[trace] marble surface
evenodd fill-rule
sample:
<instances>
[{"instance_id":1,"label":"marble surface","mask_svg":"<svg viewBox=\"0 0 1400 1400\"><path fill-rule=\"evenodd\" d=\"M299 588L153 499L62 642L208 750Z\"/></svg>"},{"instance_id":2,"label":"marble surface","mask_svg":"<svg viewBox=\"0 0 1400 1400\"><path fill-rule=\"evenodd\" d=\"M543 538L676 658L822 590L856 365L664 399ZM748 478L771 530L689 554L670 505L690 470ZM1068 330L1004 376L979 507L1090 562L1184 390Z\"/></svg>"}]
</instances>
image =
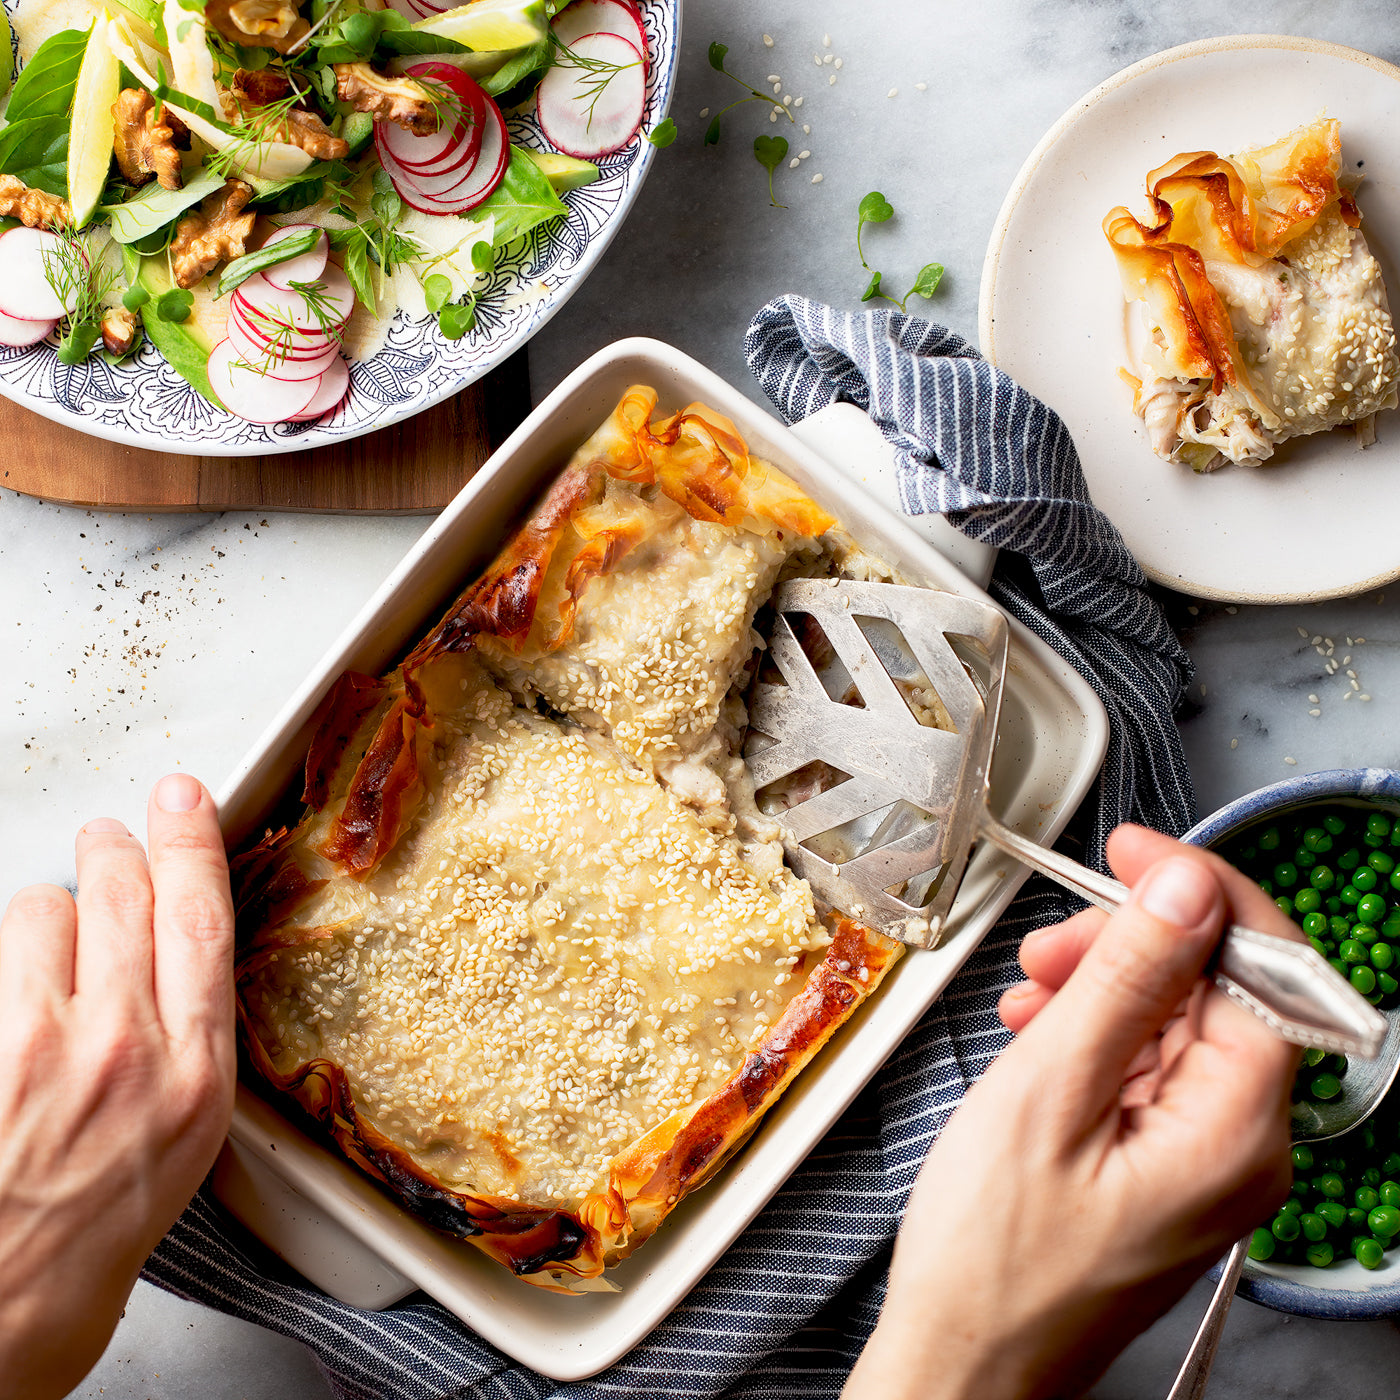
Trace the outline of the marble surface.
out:
<instances>
[{"instance_id":1,"label":"marble surface","mask_svg":"<svg viewBox=\"0 0 1400 1400\"><path fill-rule=\"evenodd\" d=\"M623 334L648 333L678 344L757 397L742 360L742 332L754 308L789 288L854 308L864 281L854 250L854 205L869 188L883 190L899 217L869 234L870 261L901 285L933 257L949 269L930 314L974 337L981 256L1005 190L1037 138L1079 95L1122 66L1169 45L1222 32L1284 32L1326 37L1400 60L1400 33L1387 0L1337 0L1326 7L1256 0L1186 0L1170 8L1133 0L999 0L989 3L805 0L690 0L675 117L682 135L658 162L629 222L590 281L531 346L536 398L592 350ZM299 679L427 523L423 520L272 516L120 517L45 506L0 491L0 850L0 899L34 879L71 880L71 835L84 818L112 813L139 829L148 785L174 766L219 783ZM1172 615L1201 669L1182 723L1203 811L1256 786L1310 768L1400 761L1400 584L1388 593L1310 607L1237 610L1172 598ZM81 1396L309 1400L325 1390L306 1352L257 1329L177 1302L142 1286L102 1364L75 1393ZM1350 1396L1373 1378L1400 1371L1400 1334L1390 1324L1336 1325L1289 1319L1240 1302L1233 1313L1211 1396ZM780 126L807 159L777 172L775 209L750 151L755 134L779 132L756 102L727 114L719 148L700 147L701 113L743 94L704 62L709 40L729 43L731 67L749 78L778 73L811 132ZM1125 1354L1093 1393L1101 1400L1141 1400L1165 1394L1206 1297L1202 1287ZM1312 637L1332 638L1359 682L1326 677ZM826 51L843 59L841 70L812 60Z\"/></svg>"}]
</instances>

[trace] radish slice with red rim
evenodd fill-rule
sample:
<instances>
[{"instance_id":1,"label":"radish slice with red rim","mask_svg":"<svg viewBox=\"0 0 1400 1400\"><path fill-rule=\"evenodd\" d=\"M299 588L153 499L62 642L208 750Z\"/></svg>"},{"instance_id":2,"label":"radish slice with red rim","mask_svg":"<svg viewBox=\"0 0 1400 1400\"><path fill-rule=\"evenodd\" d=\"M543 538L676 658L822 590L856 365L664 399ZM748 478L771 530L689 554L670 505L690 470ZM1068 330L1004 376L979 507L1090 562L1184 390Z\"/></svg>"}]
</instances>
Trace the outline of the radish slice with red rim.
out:
<instances>
[{"instance_id":1,"label":"radish slice with red rim","mask_svg":"<svg viewBox=\"0 0 1400 1400\"><path fill-rule=\"evenodd\" d=\"M463 164L461 155L474 161L479 151L486 123L489 98L471 76L455 66L438 61L416 63L405 70L405 75L427 86L430 92L435 88L445 91L455 102L455 108L444 103L442 112L448 132L448 145L442 149L435 149L435 138L441 136L444 127L426 137L417 136L391 123L376 123L376 134L383 133L383 140L396 160L411 172Z\"/></svg>"},{"instance_id":2,"label":"radish slice with red rim","mask_svg":"<svg viewBox=\"0 0 1400 1400\"><path fill-rule=\"evenodd\" d=\"M566 47L573 47L576 41L591 33L613 33L631 43L642 55L645 67L649 68L647 39L641 13L629 0L573 0L553 21L551 27L557 40Z\"/></svg>"},{"instance_id":3,"label":"radish slice with red rim","mask_svg":"<svg viewBox=\"0 0 1400 1400\"><path fill-rule=\"evenodd\" d=\"M509 160L510 146L505 121L495 104L487 99L487 114L480 155L470 171L450 171L439 175L423 176L405 168L391 157L381 162L405 202L421 212L438 215L460 214L466 212L489 197L504 176Z\"/></svg>"},{"instance_id":4,"label":"radish slice with red rim","mask_svg":"<svg viewBox=\"0 0 1400 1400\"><path fill-rule=\"evenodd\" d=\"M65 305L48 281L46 257L51 261L61 253L61 239L47 230L18 227L0 237L0 311L15 319L35 321L56 320L74 309L72 305Z\"/></svg>"},{"instance_id":5,"label":"radish slice with red rim","mask_svg":"<svg viewBox=\"0 0 1400 1400\"><path fill-rule=\"evenodd\" d=\"M349 387L349 370L344 358L337 357L322 375L316 392L304 410L295 416L295 421L309 421L323 416L338 406L345 396Z\"/></svg>"},{"instance_id":6,"label":"radish slice with red rim","mask_svg":"<svg viewBox=\"0 0 1400 1400\"><path fill-rule=\"evenodd\" d=\"M207 371L211 388L225 408L231 413L253 423L270 424L287 421L304 412L319 388L320 379L288 380L272 378L247 367L230 341L226 339L214 347L209 356Z\"/></svg>"},{"instance_id":7,"label":"radish slice with red rim","mask_svg":"<svg viewBox=\"0 0 1400 1400\"><path fill-rule=\"evenodd\" d=\"M293 327L285 317L274 317L243 301L236 291L230 301L229 326L236 326L249 343L260 348L264 354L275 341L279 356L303 359L313 359L322 356L328 348L337 344L336 335L337 328L304 330Z\"/></svg>"},{"instance_id":8,"label":"radish slice with red rim","mask_svg":"<svg viewBox=\"0 0 1400 1400\"><path fill-rule=\"evenodd\" d=\"M0 312L0 346L11 348L21 348L31 346L41 341L52 332L57 323L57 320L42 320L22 319Z\"/></svg>"},{"instance_id":9,"label":"radish slice with red rim","mask_svg":"<svg viewBox=\"0 0 1400 1400\"><path fill-rule=\"evenodd\" d=\"M303 331L323 333L330 328L339 328L349 317L355 305L354 293L343 270L334 264L329 264L315 281L316 305L315 309L301 292L277 287L262 274L256 274L243 282L234 293L244 304L271 321Z\"/></svg>"},{"instance_id":10,"label":"radish slice with red rim","mask_svg":"<svg viewBox=\"0 0 1400 1400\"><path fill-rule=\"evenodd\" d=\"M261 339L238 318L230 316L227 327L227 339L245 364L273 378L293 380L317 379L339 354L338 346L332 341L314 354L286 353L282 344Z\"/></svg>"},{"instance_id":11,"label":"radish slice with red rim","mask_svg":"<svg viewBox=\"0 0 1400 1400\"><path fill-rule=\"evenodd\" d=\"M571 61L569 54L561 54L546 73L537 93L537 109L543 133L562 153L590 161L621 149L638 133L645 108L645 75L641 54L633 44L613 32L585 34L570 45L571 52L580 58L613 67L602 87L598 83L599 70Z\"/></svg>"},{"instance_id":12,"label":"radish slice with red rim","mask_svg":"<svg viewBox=\"0 0 1400 1400\"><path fill-rule=\"evenodd\" d=\"M272 285L290 291L292 282L313 283L321 276L326 266L329 252L328 239L323 231L316 245L306 252L264 269L262 274ZM271 246L291 235L305 230L311 225L290 225L281 228L265 241L264 247Z\"/></svg>"}]
</instances>

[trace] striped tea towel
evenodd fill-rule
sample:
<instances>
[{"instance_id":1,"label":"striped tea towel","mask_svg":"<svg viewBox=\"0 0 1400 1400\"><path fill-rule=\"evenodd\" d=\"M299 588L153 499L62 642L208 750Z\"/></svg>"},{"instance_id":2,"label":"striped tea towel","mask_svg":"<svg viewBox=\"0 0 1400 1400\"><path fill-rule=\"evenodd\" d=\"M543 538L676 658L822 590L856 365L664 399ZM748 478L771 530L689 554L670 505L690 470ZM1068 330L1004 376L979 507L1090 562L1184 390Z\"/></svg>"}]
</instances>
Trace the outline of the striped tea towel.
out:
<instances>
[{"instance_id":1,"label":"striped tea towel","mask_svg":"<svg viewBox=\"0 0 1400 1400\"><path fill-rule=\"evenodd\" d=\"M994 1011L1000 992L1017 980L1016 951L1023 933L1067 916L1072 900L1042 880L1033 878L939 1002L829 1135L735 1245L659 1329L614 1367L588 1381L558 1384L515 1364L422 1294L376 1314L329 1300L277 1266L202 1192L149 1260L145 1275L160 1286L300 1339L315 1351L336 1394L361 1400L432 1400L439 1396L598 1400L835 1397L878 1315L890 1246L918 1166L953 1108L1007 1039ZM748 330L748 361L769 397L791 422L841 398L865 408L897 450L903 506L908 513L943 511L960 530L1003 550L990 589L1001 605L1066 656L1094 687L1108 709L1112 737L1101 780L1089 802L1086 841L1095 864L1111 828L1129 818L1178 834L1193 821L1194 798L1171 712L1189 676L1189 663L1115 529L1090 502L1073 445L1058 418L946 329L890 311L852 315L788 295L761 309Z\"/></svg>"}]
</instances>

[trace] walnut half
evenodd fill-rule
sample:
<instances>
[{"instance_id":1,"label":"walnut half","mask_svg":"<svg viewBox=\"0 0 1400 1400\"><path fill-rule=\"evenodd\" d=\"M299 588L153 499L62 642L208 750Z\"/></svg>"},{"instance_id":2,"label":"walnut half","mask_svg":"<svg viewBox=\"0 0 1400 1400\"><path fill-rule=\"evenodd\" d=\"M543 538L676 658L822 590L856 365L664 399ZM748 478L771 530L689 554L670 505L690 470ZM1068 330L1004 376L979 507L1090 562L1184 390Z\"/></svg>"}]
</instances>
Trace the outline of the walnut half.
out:
<instances>
[{"instance_id":1,"label":"walnut half","mask_svg":"<svg viewBox=\"0 0 1400 1400\"><path fill-rule=\"evenodd\" d=\"M206 19L224 38L245 47L270 47L280 53L287 53L305 38L311 26L300 14L297 0L208 0L204 10Z\"/></svg>"},{"instance_id":2,"label":"walnut half","mask_svg":"<svg viewBox=\"0 0 1400 1400\"><path fill-rule=\"evenodd\" d=\"M154 174L164 189L179 190L183 184L180 153L176 148L177 134L184 134L184 126L166 108L157 116L153 96L141 89L128 88L122 91L111 109L115 123L114 151L121 174L133 186L145 184Z\"/></svg>"},{"instance_id":3,"label":"walnut half","mask_svg":"<svg viewBox=\"0 0 1400 1400\"><path fill-rule=\"evenodd\" d=\"M439 129L437 106L424 86L412 78L387 76L376 72L368 62L334 65L339 98L353 104L357 110L371 113L377 119L388 120L417 135L429 135Z\"/></svg>"},{"instance_id":4,"label":"walnut half","mask_svg":"<svg viewBox=\"0 0 1400 1400\"><path fill-rule=\"evenodd\" d=\"M270 122L258 127L260 139L281 141L298 147L319 161L339 159L349 154L349 144L331 132L317 113L292 107L278 122ZM269 70L252 71L240 69L235 74L225 103L231 117L250 123L266 105L283 100L293 92L292 85L286 78Z\"/></svg>"},{"instance_id":5,"label":"walnut half","mask_svg":"<svg viewBox=\"0 0 1400 1400\"><path fill-rule=\"evenodd\" d=\"M68 222L71 215L66 200L38 189L32 189L12 175L4 174L0 177L0 215L18 218L25 225L32 228L44 227L53 228Z\"/></svg>"},{"instance_id":6,"label":"walnut half","mask_svg":"<svg viewBox=\"0 0 1400 1400\"><path fill-rule=\"evenodd\" d=\"M207 197L199 208L184 216L177 225L170 249L172 265L177 285L185 290L194 287L220 262L243 256L255 219L254 211L242 212L254 192L250 185L238 180L228 180L222 189Z\"/></svg>"},{"instance_id":7,"label":"walnut half","mask_svg":"<svg viewBox=\"0 0 1400 1400\"><path fill-rule=\"evenodd\" d=\"M119 357L128 354L134 346L137 326L135 314L120 305L105 309L100 322L101 336L105 349L111 354Z\"/></svg>"}]
</instances>

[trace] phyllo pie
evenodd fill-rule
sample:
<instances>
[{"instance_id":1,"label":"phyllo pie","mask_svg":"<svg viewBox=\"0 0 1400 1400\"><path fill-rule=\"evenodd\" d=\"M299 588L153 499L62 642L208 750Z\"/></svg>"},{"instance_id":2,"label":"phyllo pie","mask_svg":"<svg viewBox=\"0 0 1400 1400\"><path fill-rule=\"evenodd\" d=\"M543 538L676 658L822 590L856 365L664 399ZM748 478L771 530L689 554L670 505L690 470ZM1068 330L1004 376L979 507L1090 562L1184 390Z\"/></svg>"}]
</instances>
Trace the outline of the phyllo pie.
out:
<instances>
[{"instance_id":1,"label":"phyllo pie","mask_svg":"<svg viewBox=\"0 0 1400 1400\"><path fill-rule=\"evenodd\" d=\"M784 863L777 825L760 813L741 753L745 691L757 651L754 617L781 574L836 569L844 537L834 521L774 467L751 456L731 423L698 404L654 422L655 392L633 387L485 570L389 676L344 675L324 703L307 757L302 815L235 861L240 930L237 995L250 1062L361 1167L429 1225L471 1241L531 1283L571 1290L604 1286L602 1270L637 1248L684 1195L712 1176L806 1063L876 987L900 946L815 901Z\"/></svg>"},{"instance_id":2,"label":"phyllo pie","mask_svg":"<svg viewBox=\"0 0 1400 1400\"><path fill-rule=\"evenodd\" d=\"M1116 256L1128 309L1134 403L1156 455L1206 472L1229 462L1259 465L1286 440L1354 423L1363 445L1374 438L1373 414L1396 405L1400 364L1381 269L1366 245L1352 187L1343 173L1338 121L1322 118L1267 146L1247 149L1228 159L1206 151L1178 155L1146 176L1151 218L1141 223L1123 206L1110 211L1102 225Z\"/></svg>"}]
</instances>

